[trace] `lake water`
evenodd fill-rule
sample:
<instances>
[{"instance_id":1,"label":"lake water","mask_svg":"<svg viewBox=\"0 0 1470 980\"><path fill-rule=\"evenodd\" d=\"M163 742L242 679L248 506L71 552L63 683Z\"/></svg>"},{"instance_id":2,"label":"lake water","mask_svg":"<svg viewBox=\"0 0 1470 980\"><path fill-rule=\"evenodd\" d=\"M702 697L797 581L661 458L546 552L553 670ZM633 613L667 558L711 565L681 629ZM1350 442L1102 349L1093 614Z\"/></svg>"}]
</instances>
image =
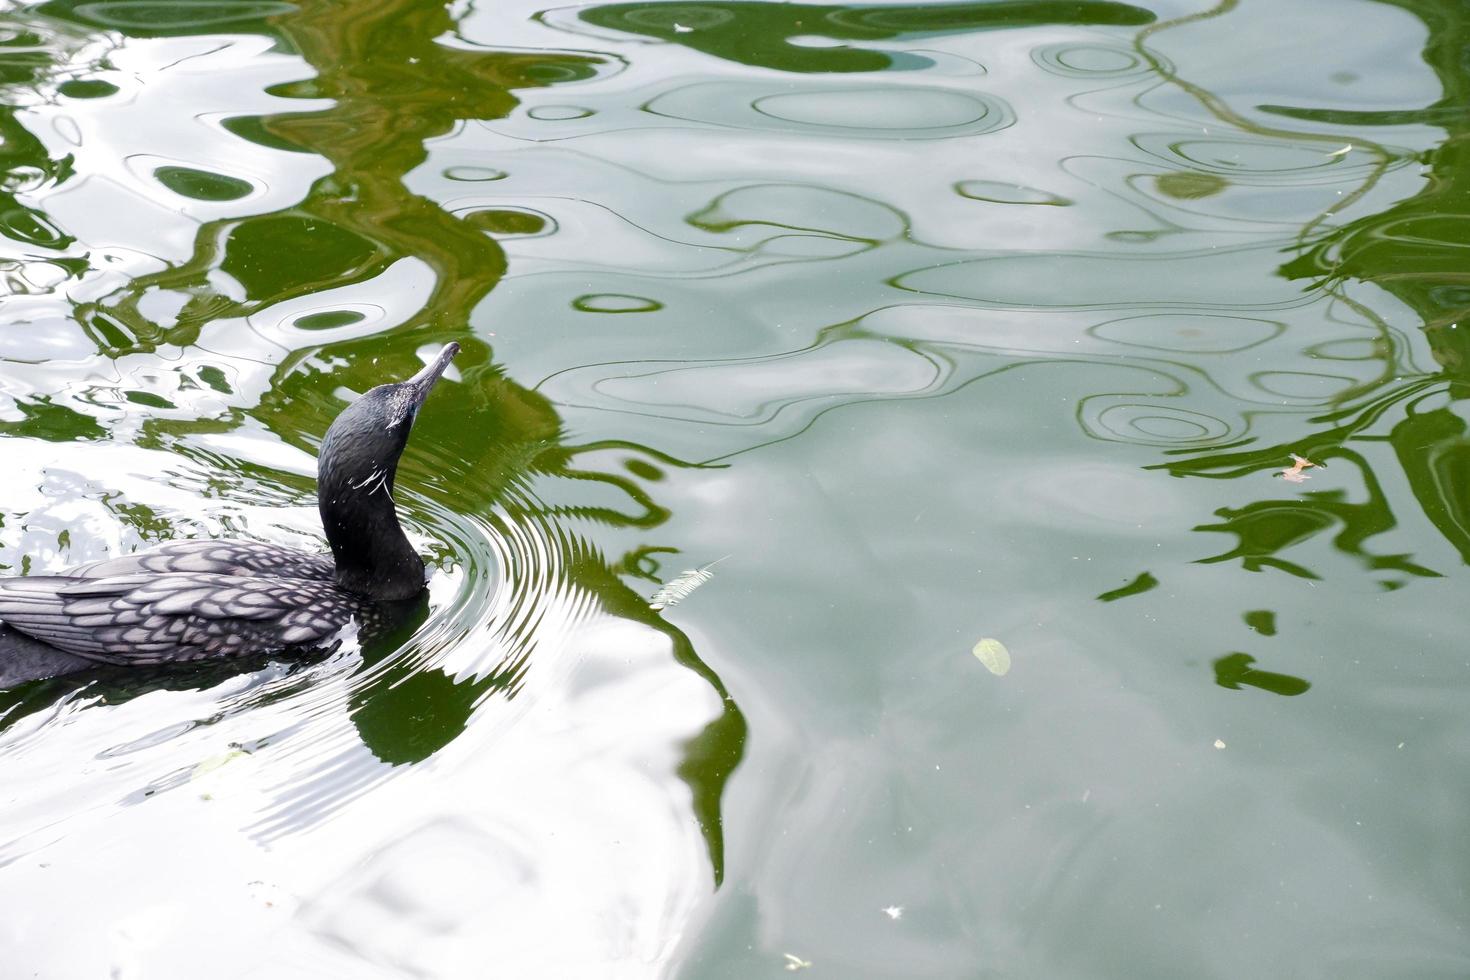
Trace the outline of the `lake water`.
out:
<instances>
[{"instance_id":1,"label":"lake water","mask_svg":"<svg viewBox=\"0 0 1470 980\"><path fill-rule=\"evenodd\" d=\"M0 691L0 943L3 978L726 978L1463 977L1469 975L1470 654L1465 639L1470 578L1470 8L1431 0L1129 3L1095 0L840 6L739 1L562 5L409 0L12 2L0 18L0 565L33 575L172 538L233 536L319 547L314 458L325 428L356 391L406 376L447 340L465 349L425 407L397 478L400 509L434 569L426 600L389 636L341 638L319 655L182 670L102 670ZM997 675L972 651L983 637L1005 645L1011 669Z\"/></svg>"}]
</instances>

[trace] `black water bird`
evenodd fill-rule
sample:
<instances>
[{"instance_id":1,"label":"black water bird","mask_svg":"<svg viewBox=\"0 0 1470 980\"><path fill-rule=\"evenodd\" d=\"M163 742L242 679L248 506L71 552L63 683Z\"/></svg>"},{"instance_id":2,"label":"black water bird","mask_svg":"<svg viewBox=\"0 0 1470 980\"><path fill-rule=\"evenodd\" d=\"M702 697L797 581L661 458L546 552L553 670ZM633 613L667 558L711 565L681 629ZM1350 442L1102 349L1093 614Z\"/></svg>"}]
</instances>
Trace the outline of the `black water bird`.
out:
<instances>
[{"instance_id":1,"label":"black water bird","mask_svg":"<svg viewBox=\"0 0 1470 980\"><path fill-rule=\"evenodd\" d=\"M460 347L450 342L425 369L405 382L376 386L344 410L329 427L318 460L318 505L331 554L315 554L261 542L197 540L171 542L139 553L82 565L57 574L0 579L0 685L79 670L97 663L147 665L266 653L317 643L375 604L416 597L424 588L425 566L400 527L392 497L397 465L420 407Z\"/></svg>"}]
</instances>

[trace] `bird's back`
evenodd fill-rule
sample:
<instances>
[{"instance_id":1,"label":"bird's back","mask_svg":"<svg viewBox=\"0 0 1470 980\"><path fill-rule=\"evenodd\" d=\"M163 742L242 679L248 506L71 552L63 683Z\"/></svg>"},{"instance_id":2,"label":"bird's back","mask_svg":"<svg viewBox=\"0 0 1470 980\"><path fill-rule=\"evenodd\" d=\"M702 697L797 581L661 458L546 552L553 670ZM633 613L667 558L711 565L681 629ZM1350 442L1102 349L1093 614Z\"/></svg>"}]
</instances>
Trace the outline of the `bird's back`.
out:
<instances>
[{"instance_id":1,"label":"bird's back","mask_svg":"<svg viewBox=\"0 0 1470 980\"><path fill-rule=\"evenodd\" d=\"M79 565L60 573L66 577L95 578L146 573L209 573L251 577L260 576L329 581L334 580L334 566L331 554L314 554L283 546L253 541L183 540L170 542L132 554Z\"/></svg>"}]
</instances>

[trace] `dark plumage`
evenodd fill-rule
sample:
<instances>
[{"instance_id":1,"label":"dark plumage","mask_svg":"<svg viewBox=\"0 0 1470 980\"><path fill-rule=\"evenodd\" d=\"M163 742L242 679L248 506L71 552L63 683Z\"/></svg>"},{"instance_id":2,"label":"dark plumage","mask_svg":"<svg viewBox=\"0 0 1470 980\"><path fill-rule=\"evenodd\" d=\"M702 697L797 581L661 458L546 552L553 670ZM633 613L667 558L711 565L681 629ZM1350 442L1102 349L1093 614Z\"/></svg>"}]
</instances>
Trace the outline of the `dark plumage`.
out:
<instances>
[{"instance_id":1,"label":"dark plumage","mask_svg":"<svg viewBox=\"0 0 1470 980\"><path fill-rule=\"evenodd\" d=\"M0 579L0 684L74 670L93 662L138 665L265 653L324 640L373 601L409 599L423 590L425 566L400 527L392 497L397 464L420 406L459 348L451 342L426 369L405 382L375 387L342 412L329 428L318 459L318 503L331 554L313 554L259 542L191 540L167 543L146 552L85 564L54 575Z\"/></svg>"}]
</instances>

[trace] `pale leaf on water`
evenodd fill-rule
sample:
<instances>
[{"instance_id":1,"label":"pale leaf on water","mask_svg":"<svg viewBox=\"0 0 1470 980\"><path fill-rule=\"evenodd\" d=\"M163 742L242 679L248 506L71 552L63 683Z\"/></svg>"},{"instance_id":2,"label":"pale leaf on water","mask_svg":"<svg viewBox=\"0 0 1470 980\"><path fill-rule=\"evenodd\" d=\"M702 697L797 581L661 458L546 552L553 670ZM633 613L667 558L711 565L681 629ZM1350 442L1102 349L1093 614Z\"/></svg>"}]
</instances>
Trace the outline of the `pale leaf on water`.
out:
<instances>
[{"instance_id":1,"label":"pale leaf on water","mask_svg":"<svg viewBox=\"0 0 1470 980\"><path fill-rule=\"evenodd\" d=\"M728 555L713 561L697 569L686 569L673 579L663 585L650 599L650 608L656 610L674 606L713 577L712 566L724 560Z\"/></svg>"},{"instance_id":2,"label":"pale leaf on water","mask_svg":"<svg viewBox=\"0 0 1470 980\"><path fill-rule=\"evenodd\" d=\"M204 760L195 765L190 775L191 780L198 779L236 759L250 754L240 749L233 749L223 753Z\"/></svg>"},{"instance_id":3,"label":"pale leaf on water","mask_svg":"<svg viewBox=\"0 0 1470 980\"><path fill-rule=\"evenodd\" d=\"M981 639L974 647L972 653L989 671L998 676L1004 676L1009 670L1011 666L1011 657L1006 647L998 640L986 637Z\"/></svg>"}]
</instances>

